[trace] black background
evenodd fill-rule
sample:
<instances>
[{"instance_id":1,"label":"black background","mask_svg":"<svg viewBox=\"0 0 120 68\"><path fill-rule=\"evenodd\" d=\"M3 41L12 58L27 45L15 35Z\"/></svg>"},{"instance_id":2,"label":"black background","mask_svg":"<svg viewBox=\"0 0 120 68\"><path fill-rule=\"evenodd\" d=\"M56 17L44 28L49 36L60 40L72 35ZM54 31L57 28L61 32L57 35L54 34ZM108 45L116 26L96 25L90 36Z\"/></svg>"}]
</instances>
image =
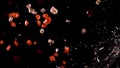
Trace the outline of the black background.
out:
<instances>
[{"instance_id":1,"label":"black background","mask_svg":"<svg viewBox=\"0 0 120 68\"><path fill-rule=\"evenodd\" d=\"M1 67L0 68L6 68L1 65L5 66L10 65L17 68L23 68L29 66L29 68L53 68L56 66L60 66L61 64L61 60L65 59L69 62L66 66L66 68L83 68L84 64L82 64L83 62L87 65L90 66L92 65L93 55L93 49L95 48L90 48L91 44L93 44L97 43L102 40L103 41L113 34L111 32L116 26L119 27L120 11L119 5L119 1L117 0L106 0L108 1L103 0L98 7L95 3L95 0L41 0L41 2L38 2L38 0L0 0L0 39L1 39L5 40L5 44L1 46L0 47L0 63ZM29 13L25 5L29 3L31 3L33 8L41 15L43 14L40 11L41 8L45 8L47 13L51 16L52 20L52 23L45 29L45 33L46 34L42 35L39 33L40 26L39 28L35 23L35 19L33 15ZM8 20L7 14L11 12L15 12L15 11L20 13L20 18L15 20L17 22L17 27L16 28L12 28L9 23ZM62 53L63 48L66 44L71 47L77 47L77 45L80 41L83 43L87 44L87 49L83 44L80 48L79 46L77 52L73 49L71 52L71 56L67 56ZM56 62L54 63L50 63L49 58L49 57L54 51L57 46L60 50L60 55ZM29 47L25 44L27 39L31 39L33 41L35 40L39 42L36 46L33 46ZM55 6L58 10L58 14L56 15L51 14L49 10L50 10L51 6ZM50 47L47 42L47 41L50 37L51 38L55 40L55 44L54 45ZM20 45L19 47L14 47L13 42L16 37L19 41ZM10 43L13 47L10 52L6 52L5 47ZM21 59L20 58L20 62L15 62L12 57L16 55L20 55ZM91 17L88 17L86 13L87 10L92 10L93 14ZM27 27L24 26L24 22L26 19L30 21L30 25ZM87 31L86 34L82 34L81 31L82 28L86 28ZM37 49L41 49L43 50L42 54L37 54L36 51ZM64 39L65 37L68 41L66 43L62 42L63 37ZM66 23L65 21L66 19L70 19L71 23ZM74 67L70 65L73 63L75 62L78 64ZM69 61L70 57L74 58L76 60L74 61ZM17 37L18 33L21 33L22 35L21 37ZM106 31L104 28L105 26L107 29ZM22 24L18 24L20 22ZM69 6L69 8L66 7ZM4 35L1 34L4 33Z\"/></svg>"}]
</instances>

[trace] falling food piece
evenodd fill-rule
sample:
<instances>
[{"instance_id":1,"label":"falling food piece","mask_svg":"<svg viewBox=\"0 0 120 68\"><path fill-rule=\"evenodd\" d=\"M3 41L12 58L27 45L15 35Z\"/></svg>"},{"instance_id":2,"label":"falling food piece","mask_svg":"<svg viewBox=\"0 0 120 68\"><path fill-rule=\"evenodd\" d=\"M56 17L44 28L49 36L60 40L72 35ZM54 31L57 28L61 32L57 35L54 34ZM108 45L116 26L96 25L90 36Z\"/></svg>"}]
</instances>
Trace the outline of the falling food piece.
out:
<instances>
[{"instance_id":1,"label":"falling food piece","mask_svg":"<svg viewBox=\"0 0 120 68\"><path fill-rule=\"evenodd\" d=\"M62 62L63 65L66 65L66 61L64 59Z\"/></svg>"},{"instance_id":2,"label":"falling food piece","mask_svg":"<svg viewBox=\"0 0 120 68\"><path fill-rule=\"evenodd\" d=\"M4 43L4 41L2 40L0 40L0 45L3 45Z\"/></svg>"},{"instance_id":3,"label":"falling food piece","mask_svg":"<svg viewBox=\"0 0 120 68\"><path fill-rule=\"evenodd\" d=\"M33 45L37 45L37 41L35 41L34 40Z\"/></svg>"},{"instance_id":4,"label":"falling food piece","mask_svg":"<svg viewBox=\"0 0 120 68\"><path fill-rule=\"evenodd\" d=\"M51 22L51 17L47 17L43 23L46 25L49 25Z\"/></svg>"},{"instance_id":5,"label":"falling food piece","mask_svg":"<svg viewBox=\"0 0 120 68\"><path fill-rule=\"evenodd\" d=\"M97 56L97 62L100 62L99 58Z\"/></svg>"},{"instance_id":6,"label":"falling food piece","mask_svg":"<svg viewBox=\"0 0 120 68\"><path fill-rule=\"evenodd\" d=\"M44 24L41 25L42 28L46 28L47 26Z\"/></svg>"},{"instance_id":7,"label":"falling food piece","mask_svg":"<svg viewBox=\"0 0 120 68\"><path fill-rule=\"evenodd\" d=\"M96 0L95 4L96 2L96 5L99 5L101 1L102 0Z\"/></svg>"},{"instance_id":8,"label":"falling food piece","mask_svg":"<svg viewBox=\"0 0 120 68\"><path fill-rule=\"evenodd\" d=\"M93 11L92 10L88 10L87 12L86 10L86 13L88 16L89 17L93 16Z\"/></svg>"},{"instance_id":9,"label":"falling food piece","mask_svg":"<svg viewBox=\"0 0 120 68\"><path fill-rule=\"evenodd\" d=\"M45 8L41 8L43 9L39 10L43 13L46 11Z\"/></svg>"},{"instance_id":10,"label":"falling food piece","mask_svg":"<svg viewBox=\"0 0 120 68\"><path fill-rule=\"evenodd\" d=\"M59 54L56 52L52 55L56 56L54 57L58 57Z\"/></svg>"},{"instance_id":11,"label":"falling food piece","mask_svg":"<svg viewBox=\"0 0 120 68\"><path fill-rule=\"evenodd\" d=\"M35 12L35 9L31 8L29 8L28 11L30 13Z\"/></svg>"},{"instance_id":12,"label":"falling food piece","mask_svg":"<svg viewBox=\"0 0 120 68\"><path fill-rule=\"evenodd\" d=\"M22 34L18 34L18 36L22 36Z\"/></svg>"},{"instance_id":13,"label":"falling food piece","mask_svg":"<svg viewBox=\"0 0 120 68\"><path fill-rule=\"evenodd\" d=\"M77 46L76 48L75 46L75 50L78 50Z\"/></svg>"},{"instance_id":14,"label":"falling food piece","mask_svg":"<svg viewBox=\"0 0 120 68\"><path fill-rule=\"evenodd\" d=\"M27 4L26 7L26 8L30 9L31 8L31 4Z\"/></svg>"},{"instance_id":15,"label":"falling food piece","mask_svg":"<svg viewBox=\"0 0 120 68\"><path fill-rule=\"evenodd\" d=\"M21 22L17 23L20 24L21 24Z\"/></svg>"},{"instance_id":16,"label":"falling food piece","mask_svg":"<svg viewBox=\"0 0 120 68\"><path fill-rule=\"evenodd\" d=\"M52 62L56 61L55 57L53 56L49 56L49 60Z\"/></svg>"},{"instance_id":17,"label":"falling food piece","mask_svg":"<svg viewBox=\"0 0 120 68\"><path fill-rule=\"evenodd\" d=\"M25 26L28 26L29 25L29 21L27 20L25 20Z\"/></svg>"},{"instance_id":18,"label":"falling food piece","mask_svg":"<svg viewBox=\"0 0 120 68\"><path fill-rule=\"evenodd\" d=\"M14 13L16 14L12 17L17 18L21 15L19 13Z\"/></svg>"},{"instance_id":19,"label":"falling food piece","mask_svg":"<svg viewBox=\"0 0 120 68\"><path fill-rule=\"evenodd\" d=\"M17 12L13 12L12 14L11 12L11 14L13 18L17 18L21 15Z\"/></svg>"},{"instance_id":20,"label":"falling food piece","mask_svg":"<svg viewBox=\"0 0 120 68\"><path fill-rule=\"evenodd\" d=\"M36 15L38 13L34 10L36 9L30 8L29 7L28 12L34 15Z\"/></svg>"},{"instance_id":21,"label":"falling food piece","mask_svg":"<svg viewBox=\"0 0 120 68\"><path fill-rule=\"evenodd\" d=\"M99 47L99 50L103 50L104 48L105 47L101 47L100 49Z\"/></svg>"},{"instance_id":22,"label":"falling food piece","mask_svg":"<svg viewBox=\"0 0 120 68\"><path fill-rule=\"evenodd\" d=\"M36 15L37 13L38 12L35 11L31 12L33 15Z\"/></svg>"},{"instance_id":23,"label":"falling food piece","mask_svg":"<svg viewBox=\"0 0 120 68\"><path fill-rule=\"evenodd\" d=\"M54 44L54 40L50 39L48 39L48 43L50 44Z\"/></svg>"},{"instance_id":24,"label":"falling food piece","mask_svg":"<svg viewBox=\"0 0 120 68\"><path fill-rule=\"evenodd\" d=\"M82 28L81 31L82 34L85 34L86 32L86 28Z\"/></svg>"},{"instance_id":25,"label":"falling food piece","mask_svg":"<svg viewBox=\"0 0 120 68\"><path fill-rule=\"evenodd\" d=\"M12 22L13 21L13 17L9 17L9 20L7 21Z\"/></svg>"},{"instance_id":26,"label":"falling food piece","mask_svg":"<svg viewBox=\"0 0 120 68\"><path fill-rule=\"evenodd\" d=\"M67 39L63 38L62 40L63 42L67 42Z\"/></svg>"},{"instance_id":27,"label":"falling food piece","mask_svg":"<svg viewBox=\"0 0 120 68\"><path fill-rule=\"evenodd\" d=\"M50 10L51 13L55 15L56 13L57 15L58 11L53 5Z\"/></svg>"},{"instance_id":28,"label":"falling food piece","mask_svg":"<svg viewBox=\"0 0 120 68\"><path fill-rule=\"evenodd\" d=\"M55 52L58 52L60 50L57 48L56 47Z\"/></svg>"},{"instance_id":29,"label":"falling food piece","mask_svg":"<svg viewBox=\"0 0 120 68\"><path fill-rule=\"evenodd\" d=\"M46 14L41 15L44 17L42 18L45 18L50 17L48 16L50 15Z\"/></svg>"},{"instance_id":30,"label":"falling food piece","mask_svg":"<svg viewBox=\"0 0 120 68\"><path fill-rule=\"evenodd\" d=\"M38 20L37 23L38 26L41 26L41 21Z\"/></svg>"},{"instance_id":31,"label":"falling food piece","mask_svg":"<svg viewBox=\"0 0 120 68\"><path fill-rule=\"evenodd\" d=\"M32 41L31 40L27 40L26 44L27 42L27 45L30 45L28 46L32 45Z\"/></svg>"},{"instance_id":32,"label":"falling food piece","mask_svg":"<svg viewBox=\"0 0 120 68\"><path fill-rule=\"evenodd\" d=\"M15 38L14 43L14 45L17 46L19 46L19 44L17 40Z\"/></svg>"},{"instance_id":33,"label":"falling food piece","mask_svg":"<svg viewBox=\"0 0 120 68\"><path fill-rule=\"evenodd\" d=\"M69 23L72 22L68 19L67 18L65 22L67 23Z\"/></svg>"},{"instance_id":34,"label":"falling food piece","mask_svg":"<svg viewBox=\"0 0 120 68\"><path fill-rule=\"evenodd\" d=\"M12 22L10 23L11 27L15 27L14 28L16 27L16 23L14 22Z\"/></svg>"},{"instance_id":35,"label":"falling food piece","mask_svg":"<svg viewBox=\"0 0 120 68\"><path fill-rule=\"evenodd\" d=\"M89 68L89 67L85 65L84 68Z\"/></svg>"},{"instance_id":36,"label":"falling food piece","mask_svg":"<svg viewBox=\"0 0 120 68\"><path fill-rule=\"evenodd\" d=\"M43 24L46 24L47 23L47 19L46 18L43 22Z\"/></svg>"},{"instance_id":37,"label":"falling food piece","mask_svg":"<svg viewBox=\"0 0 120 68\"><path fill-rule=\"evenodd\" d=\"M15 55L13 58L15 62L19 62L21 58L19 55Z\"/></svg>"},{"instance_id":38,"label":"falling food piece","mask_svg":"<svg viewBox=\"0 0 120 68\"><path fill-rule=\"evenodd\" d=\"M36 14L35 17L38 21L40 19L40 15L38 14Z\"/></svg>"},{"instance_id":39,"label":"falling food piece","mask_svg":"<svg viewBox=\"0 0 120 68\"><path fill-rule=\"evenodd\" d=\"M51 17L48 17L47 20L49 24L52 20Z\"/></svg>"},{"instance_id":40,"label":"falling food piece","mask_svg":"<svg viewBox=\"0 0 120 68\"><path fill-rule=\"evenodd\" d=\"M40 31L41 35L42 33L43 35L45 30L41 28Z\"/></svg>"},{"instance_id":41,"label":"falling food piece","mask_svg":"<svg viewBox=\"0 0 120 68\"><path fill-rule=\"evenodd\" d=\"M11 47L11 45L9 45L6 47L6 51L10 51Z\"/></svg>"},{"instance_id":42,"label":"falling food piece","mask_svg":"<svg viewBox=\"0 0 120 68\"><path fill-rule=\"evenodd\" d=\"M69 53L70 49L68 46L65 46L64 49L64 53L67 54Z\"/></svg>"}]
</instances>

